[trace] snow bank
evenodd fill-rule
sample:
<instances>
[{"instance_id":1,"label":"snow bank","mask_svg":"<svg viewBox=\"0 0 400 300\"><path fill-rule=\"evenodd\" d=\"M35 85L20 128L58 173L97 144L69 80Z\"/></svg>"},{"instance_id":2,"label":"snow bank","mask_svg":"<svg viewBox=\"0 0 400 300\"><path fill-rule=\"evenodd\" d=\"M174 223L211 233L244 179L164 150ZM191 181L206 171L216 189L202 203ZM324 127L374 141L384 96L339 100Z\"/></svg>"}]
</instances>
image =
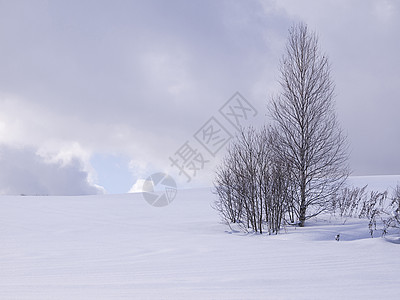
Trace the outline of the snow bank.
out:
<instances>
[{"instance_id":1,"label":"snow bank","mask_svg":"<svg viewBox=\"0 0 400 300\"><path fill-rule=\"evenodd\" d=\"M396 299L398 295L400 261L399 246L382 238L370 239L366 221L348 220L345 224L330 217L322 217L309 221L306 228L287 228L286 232L273 236L233 233L224 225L219 223L219 217L210 205L215 197L209 189L181 190L172 204L163 208L155 208L147 204L140 194L87 196L79 197L0 197L0 299L386 299ZM393 184L386 178L380 178L380 185ZM340 242L334 241L337 233L341 235Z\"/></svg>"}]
</instances>

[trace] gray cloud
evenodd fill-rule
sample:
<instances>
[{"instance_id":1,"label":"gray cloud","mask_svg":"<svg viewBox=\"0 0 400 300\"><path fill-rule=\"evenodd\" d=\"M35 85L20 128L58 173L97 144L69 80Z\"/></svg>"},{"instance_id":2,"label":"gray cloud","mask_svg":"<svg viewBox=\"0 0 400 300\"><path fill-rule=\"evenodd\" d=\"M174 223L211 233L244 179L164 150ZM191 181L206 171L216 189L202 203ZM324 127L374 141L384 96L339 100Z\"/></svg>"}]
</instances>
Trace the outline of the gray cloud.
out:
<instances>
[{"instance_id":1,"label":"gray cloud","mask_svg":"<svg viewBox=\"0 0 400 300\"><path fill-rule=\"evenodd\" d=\"M344 128L348 133L352 149L351 164L356 174L400 173L400 142L396 131L400 126L396 113L399 109L398 98L400 40L396 39L400 26L398 4L393 1L301 1L157 1L5 1L1 1L0 9L0 142L11 146L20 145L37 149L53 151L78 144L86 157L80 159L87 162L87 156L97 153L120 154L132 158L132 166L141 166L139 170L132 170L138 176L147 176L149 172L170 169L168 156L175 152L235 91L239 91L260 111L256 123L264 123L268 97L277 91L278 64L284 48L288 26L302 19L319 33L321 46L329 55L337 88L337 108ZM210 172L202 176L210 179Z\"/></svg>"},{"instance_id":2,"label":"gray cloud","mask_svg":"<svg viewBox=\"0 0 400 300\"><path fill-rule=\"evenodd\" d=\"M399 35L400 23L400 6L398 1L324 1L316 3L312 1L306 1L301 5L291 3L287 10L302 18L319 33L322 46L328 54L332 63L337 95L336 99L340 119L344 128L348 133L351 146L351 165L355 174L361 175L376 174L400 174L400 157L395 154L400 152L400 141L398 131L400 127L400 121L398 117L400 93L398 87L400 80L400 60L396 58L400 50L400 40L395 37ZM312 6L314 10L306 10Z\"/></svg>"},{"instance_id":3,"label":"gray cloud","mask_svg":"<svg viewBox=\"0 0 400 300\"><path fill-rule=\"evenodd\" d=\"M78 158L74 158L66 163L60 161L54 162L49 162L37 154L33 149L27 148L11 148L4 145L0 147L0 194L6 194L17 195L21 194L32 195L75 195L98 194L104 191L100 188L88 182L88 173L84 171L82 163Z\"/></svg>"}]
</instances>

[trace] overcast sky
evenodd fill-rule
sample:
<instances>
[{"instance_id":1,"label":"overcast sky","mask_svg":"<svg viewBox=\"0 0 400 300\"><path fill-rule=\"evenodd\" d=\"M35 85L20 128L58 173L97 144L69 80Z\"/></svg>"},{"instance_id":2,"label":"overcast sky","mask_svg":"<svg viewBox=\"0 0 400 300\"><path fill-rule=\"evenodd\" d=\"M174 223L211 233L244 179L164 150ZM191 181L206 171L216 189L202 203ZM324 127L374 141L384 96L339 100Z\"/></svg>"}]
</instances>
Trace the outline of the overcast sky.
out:
<instances>
[{"instance_id":1,"label":"overcast sky","mask_svg":"<svg viewBox=\"0 0 400 300\"><path fill-rule=\"evenodd\" d=\"M247 122L258 125L268 121L266 108L271 95L279 91L277 83L279 61L283 53L289 26L302 20L319 35L321 49L327 54L332 65L332 74L336 87L336 106L341 125L349 137L351 153L350 164L354 175L400 174L400 58L400 7L398 1L203 1L0 1L0 194L52 194L71 195L101 193L123 193L129 191L135 183L155 172L168 172L184 187L189 179L174 163L186 151L192 150L198 170L188 169L191 181L188 185L209 185L213 175L212 169L224 153L223 140L210 152L202 145L199 130L219 125L223 127L226 139L235 133L235 126L224 116L222 106L238 91L253 109L248 111Z\"/></svg>"}]
</instances>

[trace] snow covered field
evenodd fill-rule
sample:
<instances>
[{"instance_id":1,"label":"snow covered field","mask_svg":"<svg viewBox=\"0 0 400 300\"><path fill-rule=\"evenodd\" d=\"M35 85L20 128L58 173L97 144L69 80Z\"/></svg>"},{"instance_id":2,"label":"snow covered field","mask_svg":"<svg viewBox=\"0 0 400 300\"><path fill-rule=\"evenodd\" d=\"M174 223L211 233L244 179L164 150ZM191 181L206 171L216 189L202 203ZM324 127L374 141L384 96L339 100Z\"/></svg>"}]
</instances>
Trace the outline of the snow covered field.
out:
<instances>
[{"instance_id":1,"label":"snow covered field","mask_svg":"<svg viewBox=\"0 0 400 300\"><path fill-rule=\"evenodd\" d=\"M399 298L400 274L400 245L383 238L370 238L366 220L348 219L343 226L343 221L327 216L310 220L305 228L290 228L276 236L259 235L230 232L228 227L219 223L219 217L210 205L214 198L209 189L181 190L172 204L163 208L155 208L146 203L141 194L111 195L72 197L0 196L0 299L395 299ZM350 179L357 185L369 183L371 187L385 188L396 184L400 176L382 177L358 177ZM335 236L340 232L341 238L340 242L335 241Z\"/></svg>"}]
</instances>

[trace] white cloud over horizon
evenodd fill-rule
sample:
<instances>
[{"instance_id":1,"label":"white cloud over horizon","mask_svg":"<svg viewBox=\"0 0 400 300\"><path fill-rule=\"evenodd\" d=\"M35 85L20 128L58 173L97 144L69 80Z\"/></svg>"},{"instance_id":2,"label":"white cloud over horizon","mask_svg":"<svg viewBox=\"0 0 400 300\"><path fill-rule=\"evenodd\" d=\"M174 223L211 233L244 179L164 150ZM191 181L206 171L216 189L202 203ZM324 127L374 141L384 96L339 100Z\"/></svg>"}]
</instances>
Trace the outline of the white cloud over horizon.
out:
<instances>
[{"instance_id":1,"label":"white cloud over horizon","mask_svg":"<svg viewBox=\"0 0 400 300\"><path fill-rule=\"evenodd\" d=\"M397 117L399 93L398 89L400 64L396 54L400 52L400 41L396 38L400 29L400 14L398 2L392 1L286 1L120 1L116 3L109 1L0 1L0 143L8 149L31 149L27 153L40 153L41 157L59 157L77 159L68 172L75 172L81 183L70 181L75 185L86 184L84 171L92 184L104 184L118 181L117 169L102 168L101 156L105 167L111 157L124 157L128 163L121 170L121 176L130 170L133 184L154 172L175 172L168 158L212 116L235 91L241 92L259 111L255 124L267 122L266 107L269 96L277 91L278 66L284 47L288 29L294 22L303 21L319 34L321 47L329 56L336 85L338 115L351 143L351 166L355 174L400 174L398 129L400 122ZM210 183L212 179L212 166L197 176L197 184ZM17 170L23 150L14 156L9 152L8 172L13 173L12 163ZM2 178L1 186L18 184ZM66 179L66 174L53 171L53 176ZM93 157L97 157L97 171L92 165ZM9 178L20 178L24 173ZM83 191L91 190L79 187Z\"/></svg>"}]
</instances>

